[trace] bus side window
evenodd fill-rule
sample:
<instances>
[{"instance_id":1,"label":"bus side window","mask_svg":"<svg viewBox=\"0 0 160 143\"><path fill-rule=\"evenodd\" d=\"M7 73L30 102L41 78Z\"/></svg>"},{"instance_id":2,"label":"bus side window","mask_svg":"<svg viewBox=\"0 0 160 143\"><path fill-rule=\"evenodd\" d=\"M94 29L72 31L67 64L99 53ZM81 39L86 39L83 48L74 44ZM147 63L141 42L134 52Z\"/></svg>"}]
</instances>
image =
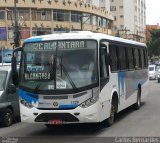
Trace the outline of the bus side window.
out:
<instances>
[{"instance_id":1,"label":"bus side window","mask_svg":"<svg viewBox=\"0 0 160 143\"><path fill-rule=\"evenodd\" d=\"M118 46L113 44L111 44L109 45L110 59L110 63L111 71L113 72L117 72L120 68L120 61L118 51Z\"/></svg>"},{"instance_id":2,"label":"bus side window","mask_svg":"<svg viewBox=\"0 0 160 143\"><path fill-rule=\"evenodd\" d=\"M134 53L135 63L135 69L139 69L140 67L140 62L139 58L140 60L138 49L134 49Z\"/></svg>"},{"instance_id":3,"label":"bus side window","mask_svg":"<svg viewBox=\"0 0 160 143\"><path fill-rule=\"evenodd\" d=\"M101 45L100 50L100 78L101 76L100 84L101 82L100 88L102 89L106 84L109 80L109 69L107 63L107 46Z\"/></svg>"},{"instance_id":4,"label":"bus side window","mask_svg":"<svg viewBox=\"0 0 160 143\"><path fill-rule=\"evenodd\" d=\"M101 49L100 56L100 74L101 78L108 78L109 77L108 66L107 68L107 63L106 59L107 61L106 55L107 57L107 47L101 47L100 51Z\"/></svg>"}]
</instances>

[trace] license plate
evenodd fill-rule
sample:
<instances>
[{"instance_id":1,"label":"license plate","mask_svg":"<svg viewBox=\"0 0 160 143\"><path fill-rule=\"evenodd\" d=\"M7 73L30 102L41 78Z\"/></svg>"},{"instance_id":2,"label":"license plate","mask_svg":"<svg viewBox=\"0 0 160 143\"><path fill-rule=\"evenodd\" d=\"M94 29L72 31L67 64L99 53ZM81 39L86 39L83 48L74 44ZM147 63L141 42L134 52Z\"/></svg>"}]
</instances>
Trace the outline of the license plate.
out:
<instances>
[{"instance_id":1,"label":"license plate","mask_svg":"<svg viewBox=\"0 0 160 143\"><path fill-rule=\"evenodd\" d=\"M55 125L60 125L64 123L62 120L50 120L49 119L48 124Z\"/></svg>"}]
</instances>

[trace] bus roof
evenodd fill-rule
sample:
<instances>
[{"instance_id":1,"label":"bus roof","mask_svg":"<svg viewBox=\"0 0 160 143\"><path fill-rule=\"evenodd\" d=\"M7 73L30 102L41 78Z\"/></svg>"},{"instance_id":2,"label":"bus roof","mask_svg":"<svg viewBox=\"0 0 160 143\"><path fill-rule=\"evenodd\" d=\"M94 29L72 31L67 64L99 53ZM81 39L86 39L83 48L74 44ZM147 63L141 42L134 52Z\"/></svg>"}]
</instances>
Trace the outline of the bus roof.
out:
<instances>
[{"instance_id":1,"label":"bus roof","mask_svg":"<svg viewBox=\"0 0 160 143\"><path fill-rule=\"evenodd\" d=\"M37 42L43 41L56 40L66 40L71 39L69 40L74 39L72 40L78 39L76 40L81 39L93 39L97 40L106 39L113 41L126 43L136 45L142 46L146 46L146 44L131 40L121 38L112 36L106 34L100 33L95 33L88 31L72 31L68 33L58 33L46 35L38 36L31 37L25 40L24 43Z\"/></svg>"}]
</instances>

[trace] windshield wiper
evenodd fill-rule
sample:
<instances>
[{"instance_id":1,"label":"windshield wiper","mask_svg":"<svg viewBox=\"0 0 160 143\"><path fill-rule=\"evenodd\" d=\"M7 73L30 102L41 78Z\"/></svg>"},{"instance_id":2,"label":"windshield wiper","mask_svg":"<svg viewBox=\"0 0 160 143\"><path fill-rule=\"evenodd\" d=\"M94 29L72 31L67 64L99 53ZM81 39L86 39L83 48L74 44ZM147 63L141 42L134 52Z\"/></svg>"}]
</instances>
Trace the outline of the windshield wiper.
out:
<instances>
[{"instance_id":1,"label":"windshield wiper","mask_svg":"<svg viewBox=\"0 0 160 143\"><path fill-rule=\"evenodd\" d=\"M38 83L34 90L34 93L37 94L38 94L38 90L39 90L41 84L39 83Z\"/></svg>"},{"instance_id":2,"label":"windshield wiper","mask_svg":"<svg viewBox=\"0 0 160 143\"><path fill-rule=\"evenodd\" d=\"M72 79L68 73L68 72L63 64L60 64L61 68L61 70L62 68L64 72L68 79L70 83L74 89L78 89L77 88L75 84Z\"/></svg>"}]
</instances>

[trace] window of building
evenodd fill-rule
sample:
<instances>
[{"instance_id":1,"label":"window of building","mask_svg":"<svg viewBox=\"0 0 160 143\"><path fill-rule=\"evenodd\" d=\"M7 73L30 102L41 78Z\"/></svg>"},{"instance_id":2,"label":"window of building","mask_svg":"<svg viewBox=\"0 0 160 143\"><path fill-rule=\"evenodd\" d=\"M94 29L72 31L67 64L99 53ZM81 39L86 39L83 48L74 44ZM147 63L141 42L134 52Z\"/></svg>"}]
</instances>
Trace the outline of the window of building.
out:
<instances>
[{"instance_id":1,"label":"window of building","mask_svg":"<svg viewBox=\"0 0 160 143\"><path fill-rule=\"evenodd\" d=\"M116 6L111 6L110 9L110 11L116 11Z\"/></svg>"},{"instance_id":2,"label":"window of building","mask_svg":"<svg viewBox=\"0 0 160 143\"><path fill-rule=\"evenodd\" d=\"M69 32L69 29L66 27L56 27L58 28L54 28L54 33L58 33L56 32L61 33L67 32L65 33ZM75 32L76 31L77 31L79 30L75 30ZM71 30L74 31L74 30L74 29Z\"/></svg>"},{"instance_id":3,"label":"window of building","mask_svg":"<svg viewBox=\"0 0 160 143\"><path fill-rule=\"evenodd\" d=\"M6 27L0 27L0 41L3 40L7 40L7 31Z\"/></svg>"},{"instance_id":4,"label":"window of building","mask_svg":"<svg viewBox=\"0 0 160 143\"><path fill-rule=\"evenodd\" d=\"M120 15L120 18L124 18L124 16L122 15Z\"/></svg>"},{"instance_id":5,"label":"window of building","mask_svg":"<svg viewBox=\"0 0 160 143\"><path fill-rule=\"evenodd\" d=\"M124 29L124 25L120 25L120 29Z\"/></svg>"},{"instance_id":6,"label":"window of building","mask_svg":"<svg viewBox=\"0 0 160 143\"><path fill-rule=\"evenodd\" d=\"M49 10L32 10L31 14L32 12L31 16L32 14L32 20L38 21L41 20L39 21L43 20L46 20L47 21L51 20L51 11Z\"/></svg>"},{"instance_id":7,"label":"window of building","mask_svg":"<svg viewBox=\"0 0 160 143\"><path fill-rule=\"evenodd\" d=\"M32 36L37 36L42 35L51 34L52 32L51 33L51 28L45 28L33 27L32 30Z\"/></svg>"},{"instance_id":8,"label":"window of building","mask_svg":"<svg viewBox=\"0 0 160 143\"><path fill-rule=\"evenodd\" d=\"M5 18L5 11L4 10L0 10L0 20L4 20Z\"/></svg>"},{"instance_id":9,"label":"window of building","mask_svg":"<svg viewBox=\"0 0 160 143\"><path fill-rule=\"evenodd\" d=\"M29 9L19 9L18 11L18 15L17 16L20 21L22 21L29 20L29 16L30 18L29 13Z\"/></svg>"},{"instance_id":10,"label":"window of building","mask_svg":"<svg viewBox=\"0 0 160 143\"><path fill-rule=\"evenodd\" d=\"M69 21L69 11L63 10L54 10L53 13L53 20L58 21Z\"/></svg>"},{"instance_id":11,"label":"window of building","mask_svg":"<svg viewBox=\"0 0 160 143\"><path fill-rule=\"evenodd\" d=\"M107 28L108 27L107 23L107 19L103 18L102 21L102 27Z\"/></svg>"},{"instance_id":12,"label":"window of building","mask_svg":"<svg viewBox=\"0 0 160 143\"><path fill-rule=\"evenodd\" d=\"M82 22L86 24L91 24L92 23L91 18L91 14L85 13L84 12L82 18L83 16L82 21Z\"/></svg>"},{"instance_id":13,"label":"window of building","mask_svg":"<svg viewBox=\"0 0 160 143\"><path fill-rule=\"evenodd\" d=\"M98 17L98 26L102 27L100 26L102 26L102 18L100 17Z\"/></svg>"},{"instance_id":14,"label":"window of building","mask_svg":"<svg viewBox=\"0 0 160 143\"><path fill-rule=\"evenodd\" d=\"M108 20L107 23L109 29L113 28L112 27L112 21L110 20Z\"/></svg>"},{"instance_id":15,"label":"window of building","mask_svg":"<svg viewBox=\"0 0 160 143\"><path fill-rule=\"evenodd\" d=\"M14 20L14 13L12 9L8 9L7 14L7 20Z\"/></svg>"},{"instance_id":16,"label":"window of building","mask_svg":"<svg viewBox=\"0 0 160 143\"><path fill-rule=\"evenodd\" d=\"M71 21L74 22L80 22L80 20L82 13L80 12L72 11L71 14Z\"/></svg>"},{"instance_id":17,"label":"window of building","mask_svg":"<svg viewBox=\"0 0 160 143\"><path fill-rule=\"evenodd\" d=\"M14 38L14 31L13 27L8 27L8 38L9 40Z\"/></svg>"},{"instance_id":18,"label":"window of building","mask_svg":"<svg viewBox=\"0 0 160 143\"><path fill-rule=\"evenodd\" d=\"M51 20L51 11L49 11L43 10L45 11L41 11L41 20Z\"/></svg>"},{"instance_id":19,"label":"window of building","mask_svg":"<svg viewBox=\"0 0 160 143\"><path fill-rule=\"evenodd\" d=\"M93 25L97 25L97 17L98 16L94 15L92 17L92 23Z\"/></svg>"}]
</instances>

